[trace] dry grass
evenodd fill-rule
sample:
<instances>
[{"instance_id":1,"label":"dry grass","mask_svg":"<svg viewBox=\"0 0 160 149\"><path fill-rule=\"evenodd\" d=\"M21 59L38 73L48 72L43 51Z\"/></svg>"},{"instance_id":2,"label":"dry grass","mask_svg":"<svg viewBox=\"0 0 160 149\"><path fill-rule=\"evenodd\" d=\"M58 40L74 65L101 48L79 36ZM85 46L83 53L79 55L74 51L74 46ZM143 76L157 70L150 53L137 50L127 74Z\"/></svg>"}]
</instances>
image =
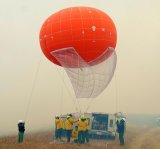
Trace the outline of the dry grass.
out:
<instances>
[{"instance_id":1,"label":"dry grass","mask_svg":"<svg viewBox=\"0 0 160 149\"><path fill-rule=\"evenodd\" d=\"M52 138L52 134L50 133L43 133L28 135L25 136L25 140L23 144L18 144L17 141L17 137L5 137L0 139L0 149L81 149L107 149L105 148L112 149L118 149L122 148L127 149L160 149L160 128L144 128L140 127L130 126L127 131L125 138L126 138L126 145L123 147L119 146L119 144L118 140L114 141L103 141L91 140L91 142L90 144L82 145L79 146L74 144L68 144L66 143L62 144L54 143L54 141Z\"/></svg>"}]
</instances>

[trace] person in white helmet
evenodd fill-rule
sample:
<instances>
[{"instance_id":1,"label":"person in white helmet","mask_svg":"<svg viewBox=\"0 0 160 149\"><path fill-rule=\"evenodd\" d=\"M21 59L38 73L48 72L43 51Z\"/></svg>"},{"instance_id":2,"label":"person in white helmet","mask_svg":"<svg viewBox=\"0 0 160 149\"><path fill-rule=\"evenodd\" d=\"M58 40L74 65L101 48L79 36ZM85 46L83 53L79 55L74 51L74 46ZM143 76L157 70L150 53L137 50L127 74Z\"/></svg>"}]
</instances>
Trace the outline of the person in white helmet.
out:
<instances>
[{"instance_id":1,"label":"person in white helmet","mask_svg":"<svg viewBox=\"0 0 160 149\"><path fill-rule=\"evenodd\" d=\"M119 137L120 145L124 145L125 143L124 139L125 127L126 127L125 122L126 119L124 118L122 118L118 124L117 122L117 128L119 135Z\"/></svg>"},{"instance_id":2,"label":"person in white helmet","mask_svg":"<svg viewBox=\"0 0 160 149\"><path fill-rule=\"evenodd\" d=\"M19 120L18 123L18 143L22 143L24 138L25 126L25 122L23 120Z\"/></svg>"}]
</instances>

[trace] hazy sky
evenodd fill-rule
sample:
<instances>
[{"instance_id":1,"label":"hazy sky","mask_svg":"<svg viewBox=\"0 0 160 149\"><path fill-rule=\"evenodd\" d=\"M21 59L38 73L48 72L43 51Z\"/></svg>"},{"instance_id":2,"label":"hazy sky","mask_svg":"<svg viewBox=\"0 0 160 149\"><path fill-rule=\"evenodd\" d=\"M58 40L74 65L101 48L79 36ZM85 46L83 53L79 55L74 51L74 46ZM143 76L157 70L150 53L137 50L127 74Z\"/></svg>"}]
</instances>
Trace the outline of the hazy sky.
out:
<instances>
[{"instance_id":1,"label":"hazy sky","mask_svg":"<svg viewBox=\"0 0 160 149\"><path fill-rule=\"evenodd\" d=\"M16 131L17 120L25 118L30 131L36 128L48 127L52 128L53 119L55 114L70 112L75 112L74 104L60 77L54 64L47 60L41 51L39 43L39 33L41 26L46 18L53 13L63 8L74 6L88 6L95 7L104 11L113 19L117 29L118 38L116 50L118 59L116 73L108 87L103 93L94 100L89 110L90 111L114 112L119 111L126 113L160 113L160 28L160 0L51 0L0 0L0 120L0 132L5 133ZM31 99L30 97L36 72L39 65L36 82ZM86 108L86 100L81 100L80 103L83 112ZM72 88L69 83L67 76L65 74L65 80L72 95L73 95ZM59 69L60 73L63 74L63 70ZM62 96L62 87L63 89L63 99ZM116 104L117 98L118 100L118 104ZM25 113L27 113L27 117L25 117ZM60 109L60 104L62 105Z\"/></svg>"}]
</instances>

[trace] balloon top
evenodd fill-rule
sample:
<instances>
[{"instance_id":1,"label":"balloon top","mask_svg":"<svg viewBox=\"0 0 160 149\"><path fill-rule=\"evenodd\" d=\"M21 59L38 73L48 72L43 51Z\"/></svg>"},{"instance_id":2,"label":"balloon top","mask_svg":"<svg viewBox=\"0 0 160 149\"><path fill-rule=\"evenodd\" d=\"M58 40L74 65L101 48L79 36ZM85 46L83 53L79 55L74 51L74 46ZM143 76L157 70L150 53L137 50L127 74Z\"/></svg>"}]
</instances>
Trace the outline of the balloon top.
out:
<instances>
[{"instance_id":1,"label":"balloon top","mask_svg":"<svg viewBox=\"0 0 160 149\"><path fill-rule=\"evenodd\" d=\"M87 7L72 7L64 9L63 9L53 14L47 19L46 20L42 26L39 37L40 39L40 44L43 52L48 59L54 63L58 65L61 65L57 60L51 53L58 50L70 47L73 47L80 56L84 61L88 62L92 61L98 57L106 50L110 47L114 49L115 49L117 39L117 35L115 26L112 20L107 14L100 10L95 8Z\"/></svg>"}]
</instances>

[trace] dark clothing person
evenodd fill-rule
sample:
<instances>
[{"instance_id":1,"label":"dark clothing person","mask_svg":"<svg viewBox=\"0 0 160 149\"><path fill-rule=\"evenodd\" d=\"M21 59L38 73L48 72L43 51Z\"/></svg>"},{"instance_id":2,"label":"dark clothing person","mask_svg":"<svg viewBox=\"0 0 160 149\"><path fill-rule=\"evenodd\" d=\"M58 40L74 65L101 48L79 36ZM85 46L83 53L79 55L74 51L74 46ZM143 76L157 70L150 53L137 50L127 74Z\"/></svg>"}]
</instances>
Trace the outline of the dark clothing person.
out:
<instances>
[{"instance_id":1,"label":"dark clothing person","mask_svg":"<svg viewBox=\"0 0 160 149\"><path fill-rule=\"evenodd\" d=\"M24 138L25 127L25 123L23 122L19 122L18 125L18 132L19 130L18 135L18 143L22 143Z\"/></svg>"},{"instance_id":2,"label":"dark clothing person","mask_svg":"<svg viewBox=\"0 0 160 149\"><path fill-rule=\"evenodd\" d=\"M19 132L25 132L25 124L23 123L18 123L18 128Z\"/></svg>"},{"instance_id":3,"label":"dark clothing person","mask_svg":"<svg viewBox=\"0 0 160 149\"><path fill-rule=\"evenodd\" d=\"M117 123L117 130L119 134L119 137L120 145L124 145L125 143L124 139L125 127L125 121L123 118L121 121Z\"/></svg>"}]
</instances>

